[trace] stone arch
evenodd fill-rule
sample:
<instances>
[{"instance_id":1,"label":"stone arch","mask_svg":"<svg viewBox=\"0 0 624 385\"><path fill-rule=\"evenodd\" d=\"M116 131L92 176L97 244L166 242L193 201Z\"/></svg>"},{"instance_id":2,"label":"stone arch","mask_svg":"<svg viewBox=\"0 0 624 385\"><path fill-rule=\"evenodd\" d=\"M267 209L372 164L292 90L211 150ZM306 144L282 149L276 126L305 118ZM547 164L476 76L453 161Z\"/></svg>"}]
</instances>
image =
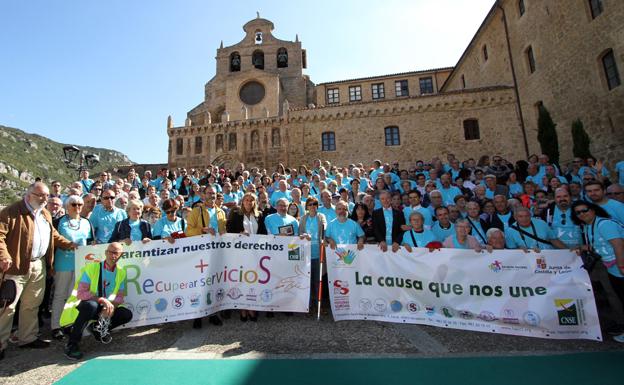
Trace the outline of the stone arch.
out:
<instances>
[{"instance_id":1,"label":"stone arch","mask_svg":"<svg viewBox=\"0 0 624 385\"><path fill-rule=\"evenodd\" d=\"M277 60L277 67L280 68L284 68L288 67L288 53L286 48L282 47L277 50L276 58Z\"/></svg>"},{"instance_id":2,"label":"stone arch","mask_svg":"<svg viewBox=\"0 0 624 385\"><path fill-rule=\"evenodd\" d=\"M263 51L258 49L253 52L252 57L252 65L257 69L263 70L264 68L264 53Z\"/></svg>"}]
</instances>

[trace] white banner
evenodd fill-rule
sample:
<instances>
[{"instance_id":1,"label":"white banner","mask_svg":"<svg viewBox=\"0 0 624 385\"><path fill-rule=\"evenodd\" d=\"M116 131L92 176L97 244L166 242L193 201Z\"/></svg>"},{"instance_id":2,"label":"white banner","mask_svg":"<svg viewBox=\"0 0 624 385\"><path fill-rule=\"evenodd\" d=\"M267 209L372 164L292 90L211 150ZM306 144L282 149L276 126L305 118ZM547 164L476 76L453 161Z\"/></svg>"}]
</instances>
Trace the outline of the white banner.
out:
<instances>
[{"instance_id":1,"label":"white banner","mask_svg":"<svg viewBox=\"0 0 624 385\"><path fill-rule=\"evenodd\" d=\"M129 246L124 246L124 253L118 263L127 270L127 293L125 305L133 312L133 320L125 326L131 327L197 318L225 309L243 309L263 311L307 312L309 305L310 283L310 242L295 237L253 236L228 234L221 236L208 235L179 239L172 245L163 239L146 243L134 242ZM107 245L79 247L76 252L76 271L80 271L84 264L96 260L103 260Z\"/></svg>"},{"instance_id":2,"label":"white banner","mask_svg":"<svg viewBox=\"0 0 624 385\"><path fill-rule=\"evenodd\" d=\"M414 249L411 254L402 248L396 253L382 253L378 247L370 245L358 251L355 245L344 245L335 250L327 249L329 288L334 320L371 320L402 323L412 323L467 330L556 339L581 339L602 340L597 312L589 277L579 257L566 250L551 250L526 254L520 250L502 250L491 253L477 253L471 250L443 249L430 252L426 249Z\"/></svg>"}]
</instances>

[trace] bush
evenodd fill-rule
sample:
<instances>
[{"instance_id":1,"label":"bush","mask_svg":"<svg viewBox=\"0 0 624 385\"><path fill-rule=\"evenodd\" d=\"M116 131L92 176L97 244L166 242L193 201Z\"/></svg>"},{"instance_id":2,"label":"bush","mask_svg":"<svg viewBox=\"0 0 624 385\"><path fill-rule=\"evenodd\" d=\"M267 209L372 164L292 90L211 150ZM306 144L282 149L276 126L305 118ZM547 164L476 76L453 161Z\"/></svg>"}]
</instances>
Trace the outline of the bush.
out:
<instances>
[{"instance_id":1,"label":"bush","mask_svg":"<svg viewBox=\"0 0 624 385\"><path fill-rule=\"evenodd\" d=\"M539 141L542 153L548 155L551 163L559 164L559 157L558 138L556 130L556 125L553 121L549 112L544 106L540 106L539 110L538 125L538 141Z\"/></svg>"},{"instance_id":2,"label":"bush","mask_svg":"<svg viewBox=\"0 0 624 385\"><path fill-rule=\"evenodd\" d=\"M591 140L588 135L584 128L582 121L579 119L577 119L572 123L571 130L573 142L573 153L574 157L578 157L584 159L591 157L590 146Z\"/></svg>"}]
</instances>

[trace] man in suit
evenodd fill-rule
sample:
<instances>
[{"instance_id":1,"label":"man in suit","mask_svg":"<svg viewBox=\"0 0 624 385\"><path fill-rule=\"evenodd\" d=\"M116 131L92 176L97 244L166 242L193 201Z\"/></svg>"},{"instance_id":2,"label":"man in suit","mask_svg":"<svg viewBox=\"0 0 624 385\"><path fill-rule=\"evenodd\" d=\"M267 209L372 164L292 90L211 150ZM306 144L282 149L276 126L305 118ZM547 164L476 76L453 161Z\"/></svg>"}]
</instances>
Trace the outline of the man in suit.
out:
<instances>
[{"instance_id":1,"label":"man in suit","mask_svg":"<svg viewBox=\"0 0 624 385\"><path fill-rule=\"evenodd\" d=\"M375 238L383 252L386 252L388 248L388 244L392 245L392 251L395 252L399 249L402 239L403 231L400 227L405 224L404 215L398 210L391 208L391 196L389 192L385 191L379 195L382 208L373 211L372 220L373 218L373 227Z\"/></svg>"}]
</instances>

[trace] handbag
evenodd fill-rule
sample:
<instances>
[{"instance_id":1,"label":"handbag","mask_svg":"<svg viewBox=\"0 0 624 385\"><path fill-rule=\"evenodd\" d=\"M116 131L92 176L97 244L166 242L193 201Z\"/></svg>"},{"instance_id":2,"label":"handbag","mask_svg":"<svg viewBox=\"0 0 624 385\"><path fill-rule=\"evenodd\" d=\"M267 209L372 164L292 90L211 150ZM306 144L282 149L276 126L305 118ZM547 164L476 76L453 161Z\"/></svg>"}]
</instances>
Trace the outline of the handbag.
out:
<instances>
[{"instance_id":1,"label":"handbag","mask_svg":"<svg viewBox=\"0 0 624 385\"><path fill-rule=\"evenodd\" d=\"M0 315L4 313L4 312L8 307L11 304L15 301L17 294L17 289L15 281L11 279L5 279L6 272L4 272L0 281Z\"/></svg>"},{"instance_id":2,"label":"handbag","mask_svg":"<svg viewBox=\"0 0 624 385\"><path fill-rule=\"evenodd\" d=\"M594 268L596 264L601 258L599 254L592 250L582 250L580 256L582 260L583 264L583 266L582 267L586 269L588 273L591 273Z\"/></svg>"}]
</instances>

